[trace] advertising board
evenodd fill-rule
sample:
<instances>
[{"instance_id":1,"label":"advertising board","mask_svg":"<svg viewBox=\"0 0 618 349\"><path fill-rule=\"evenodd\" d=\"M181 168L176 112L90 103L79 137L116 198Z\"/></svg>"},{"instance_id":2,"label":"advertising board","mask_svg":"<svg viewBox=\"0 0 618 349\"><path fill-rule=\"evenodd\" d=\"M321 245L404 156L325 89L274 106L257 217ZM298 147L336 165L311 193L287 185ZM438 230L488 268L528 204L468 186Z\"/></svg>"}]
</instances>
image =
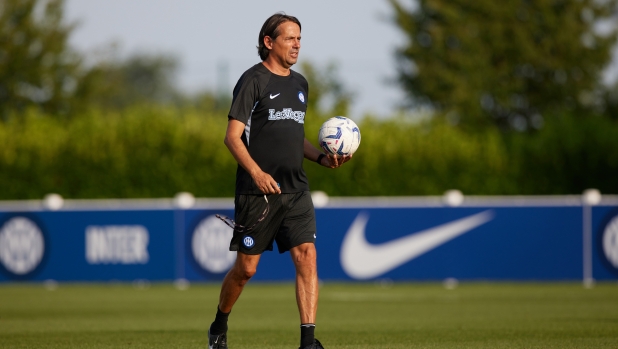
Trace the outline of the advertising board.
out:
<instances>
[{"instance_id":1,"label":"advertising board","mask_svg":"<svg viewBox=\"0 0 618 349\"><path fill-rule=\"evenodd\" d=\"M547 200L506 198L487 200L467 198L465 203L456 207L417 198L391 200L387 198L368 200L347 198L333 199L330 204L316 208L317 228L318 272L321 280L348 281L386 280L399 281L419 281L447 279L474 280L610 280L618 279L618 199L611 197L594 206L584 206L576 200L553 197ZM234 216L230 199L226 204L213 206L206 204L183 209L177 207L151 208L146 201L139 207L97 208L79 207L79 201L59 210L33 209L11 209L0 205L0 282L33 280L82 281L168 281L182 279L193 281L220 281L234 262L236 255L228 250L232 229L215 217L216 213ZM290 281L294 279L294 269L288 253L281 255L276 251L263 253L254 281Z\"/></svg>"}]
</instances>

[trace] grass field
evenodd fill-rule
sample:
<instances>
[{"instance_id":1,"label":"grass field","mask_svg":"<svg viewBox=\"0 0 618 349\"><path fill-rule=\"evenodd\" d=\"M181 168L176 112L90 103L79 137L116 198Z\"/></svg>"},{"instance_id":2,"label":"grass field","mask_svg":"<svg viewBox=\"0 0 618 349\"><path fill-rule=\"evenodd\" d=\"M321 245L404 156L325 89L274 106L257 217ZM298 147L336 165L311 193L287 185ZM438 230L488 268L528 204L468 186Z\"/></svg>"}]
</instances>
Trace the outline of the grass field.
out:
<instances>
[{"instance_id":1,"label":"grass field","mask_svg":"<svg viewBox=\"0 0 618 349\"><path fill-rule=\"evenodd\" d=\"M574 283L464 283L452 290L445 289L441 284L409 283L382 286L378 284L326 284L321 289L316 335L328 349L341 348L618 348L618 284L600 284L591 290ZM183 292L170 284L156 284L146 287L127 284L61 284L54 290L47 289L41 284L0 284L0 348L207 348L206 330L213 318L216 308L219 286L209 284L193 285ZM256 348L298 348L299 323L292 284L254 284L250 283L230 316L229 345L231 349Z\"/></svg>"}]
</instances>

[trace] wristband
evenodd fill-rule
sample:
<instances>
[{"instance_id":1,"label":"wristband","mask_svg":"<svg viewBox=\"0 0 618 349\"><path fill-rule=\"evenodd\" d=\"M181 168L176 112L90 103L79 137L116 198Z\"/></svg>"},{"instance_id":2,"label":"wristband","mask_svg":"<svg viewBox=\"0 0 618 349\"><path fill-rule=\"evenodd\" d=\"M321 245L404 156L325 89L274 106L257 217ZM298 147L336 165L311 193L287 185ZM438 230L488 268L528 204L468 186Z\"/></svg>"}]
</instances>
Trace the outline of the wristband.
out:
<instances>
[{"instance_id":1,"label":"wristband","mask_svg":"<svg viewBox=\"0 0 618 349\"><path fill-rule=\"evenodd\" d=\"M321 162L322 158L326 156L324 153L321 153L316 160L317 163L320 164L321 164Z\"/></svg>"}]
</instances>

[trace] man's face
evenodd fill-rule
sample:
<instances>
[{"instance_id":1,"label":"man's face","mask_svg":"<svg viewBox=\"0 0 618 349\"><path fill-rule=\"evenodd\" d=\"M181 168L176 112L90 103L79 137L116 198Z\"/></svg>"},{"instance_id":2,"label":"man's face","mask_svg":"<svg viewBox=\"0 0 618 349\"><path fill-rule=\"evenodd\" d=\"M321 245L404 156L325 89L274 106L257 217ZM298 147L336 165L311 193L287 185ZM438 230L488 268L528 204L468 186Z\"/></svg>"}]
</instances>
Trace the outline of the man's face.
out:
<instances>
[{"instance_id":1,"label":"man's face","mask_svg":"<svg viewBox=\"0 0 618 349\"><path fill-rule=\"evenodd\" d=\"M269 55L268 59L273 60L280 64L283 67L287 69L297 62L300 48L301 47L300 42L301 39L300 28L295 22L288 21L278 25L279 34L275 40L267 36L264 38L266 47L270 49Z\"/></svg>"}]
</instances>

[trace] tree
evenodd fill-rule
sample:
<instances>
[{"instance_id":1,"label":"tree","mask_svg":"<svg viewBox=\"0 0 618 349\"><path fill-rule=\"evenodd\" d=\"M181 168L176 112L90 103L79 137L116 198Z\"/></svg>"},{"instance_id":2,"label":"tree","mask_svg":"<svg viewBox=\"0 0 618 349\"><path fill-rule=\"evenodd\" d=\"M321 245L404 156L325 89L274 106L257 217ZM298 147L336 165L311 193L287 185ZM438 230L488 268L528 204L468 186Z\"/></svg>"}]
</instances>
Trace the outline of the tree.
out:
<instances>
[{"instance_id":1,"label":"tree","mask_svg":"<svg viewBox=\"0 0 618 349\"><path fill-rule=\"evenodd\" d=\"M178 101L181 96L174 83L174 79L178 64L175 58L167 55L145 54L137 54L126 59L120 59L112 52L112 57L104 59L85 71L80 78L80 81L74 96L81 106L98 107L105 109L122 109L134 104L143 103L168 103Z\"/></svg>"},{"instance_id":2,"label":"tree","mask_svg":"<svg viewBox=\"0 0 618 349\"><path fill-rule=\"evenodd\" d=\"M0 118L6 119L11 112L23 110L30 106L36 106L48 112L65 113L69 112L71 96L77 84L79 57L68 47L67 39L74 26L63 23L63 0L3 0L0 6Z\"/></svg>"},{"instance_id":3,"label":"tree","mask_svg":"<svg viewBox=\"0 0 618 349\"><path fill-rule=\"evenodd\" d=\"M602 33L594 30L594 25L609 17L618 4L618 0L510 0L504 1L482 0L418 0L415 10L408 9L397 0L389 0L394 10L394 22L407 37L407 43L398 49L399 81L413 103L430 105L450 120L475 127L497 124L503 127L523 130L542 127L543 117L565 110L583 110L594 108L599 99L593 98L600 88L600 75L611 59L611 47L616 41L616 25Z\"/></svg>"},{"instance_id":4,"label":"tree","mask_svg":"<svg viewBox=\"0 0 618 349\"><path fill-rule=\"evenodd\" d=\"M608 88L607 89L602 97L605 102L603 107L605 108L604 112L612 119L618 121L618 80L613 85Z\"/></svg>"},{"instance_id":5,"label":"tree","mask_svg":"<svg viewBox=\"0 0 618 349\"><path fill-rule=\"evenodd\" d=\"M313 63L306 61L299 65L303 75L307 80L309 84L309 93L307 105L308 112L317 114L322 118L340 115L344 116L348 114L350 103L352 102L353 96L340 81L337 72L337 65L334 63L330 63L323 67L317 66Z\"/></svg>"}]
</instances>

